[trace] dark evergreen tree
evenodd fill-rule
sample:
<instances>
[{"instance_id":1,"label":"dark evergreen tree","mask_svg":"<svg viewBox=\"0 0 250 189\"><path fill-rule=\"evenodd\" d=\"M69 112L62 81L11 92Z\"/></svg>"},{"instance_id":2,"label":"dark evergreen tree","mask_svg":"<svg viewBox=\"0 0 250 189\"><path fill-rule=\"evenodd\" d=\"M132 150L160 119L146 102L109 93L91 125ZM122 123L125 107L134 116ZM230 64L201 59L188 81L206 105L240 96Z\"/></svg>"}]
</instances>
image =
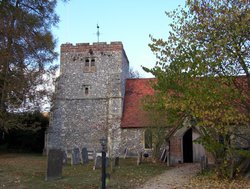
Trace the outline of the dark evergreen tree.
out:
<instances>
[{"instance_id":1,"label":"dark evergreen tree","mask_svg":"<svg viewBox=\"0 0 250 189\"><path fill-rule=\"evenodd\" d=\"M56 43L51 31L51 28L58 23L59 19L55 11L57 0L0 0L0 82L0 129L7 131L10 124L6 124L9 120L9 112L15 112L37 110L41 107L41 103L46 99L48 99L48 89L43 85L50 79L51 74L55 72L56 66L52 63L57 57L55 50Z\"/></svg>"}]
</instances>

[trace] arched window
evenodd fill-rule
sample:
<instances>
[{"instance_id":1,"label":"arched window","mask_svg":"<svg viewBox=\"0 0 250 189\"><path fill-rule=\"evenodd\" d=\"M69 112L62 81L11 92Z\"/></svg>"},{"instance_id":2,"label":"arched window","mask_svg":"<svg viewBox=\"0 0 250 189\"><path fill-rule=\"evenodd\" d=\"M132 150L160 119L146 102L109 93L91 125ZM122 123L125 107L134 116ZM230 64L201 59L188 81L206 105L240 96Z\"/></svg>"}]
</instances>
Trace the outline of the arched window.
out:
<instances>
[{"instance_id":1,"label":"arched window","mask_svg":"<svg viewBox=\"0 0 250 189\"><path fill-rule=\"evenodd\" d=\"M150 129L146 129L144 133L144 148L147 149L151 149L152 147L152 131Z\"/></svg>"}]
</instances>

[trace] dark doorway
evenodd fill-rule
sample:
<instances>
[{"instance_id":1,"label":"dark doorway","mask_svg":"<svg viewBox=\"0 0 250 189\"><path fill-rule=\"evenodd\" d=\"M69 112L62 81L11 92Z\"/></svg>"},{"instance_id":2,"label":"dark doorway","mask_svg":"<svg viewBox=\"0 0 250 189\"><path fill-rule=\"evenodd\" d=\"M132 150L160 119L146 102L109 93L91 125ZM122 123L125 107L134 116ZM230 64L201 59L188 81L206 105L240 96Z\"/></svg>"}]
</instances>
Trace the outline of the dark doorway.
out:
<instances>
[{"instance_id":1,"label":"dark doorway","mask_svg":"<svg viewBox=\"0 0 250 189\"><path fill-rule=\"evenodd\" d=\"M183 137L183 162L185 163L189 163L193 162L193 151L192 136L192 128L188 130L187 130Z\"/></svg>"}]
</instances>

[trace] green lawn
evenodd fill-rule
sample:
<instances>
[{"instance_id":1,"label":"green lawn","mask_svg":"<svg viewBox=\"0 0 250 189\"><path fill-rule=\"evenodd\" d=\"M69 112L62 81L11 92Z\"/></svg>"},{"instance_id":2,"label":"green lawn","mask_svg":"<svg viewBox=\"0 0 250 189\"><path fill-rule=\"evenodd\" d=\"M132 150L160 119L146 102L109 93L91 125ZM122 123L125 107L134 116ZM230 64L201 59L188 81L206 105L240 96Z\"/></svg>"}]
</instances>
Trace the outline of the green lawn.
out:
<instances>
[{"instance_id":1,"label":"green lawn","mask_svg":"<svg viewBox=\"0 0 250 189\"><path fill-rule=\"evenodd\" d=\"M0 154L0 188L16 189L18 188L27 189L54 188L52 189L60 188L64 188L68 189L72 188L93 189L98 189L100 185L101 171L99 170L93 170L93 160L86 166L80 165L74 166L68 165L64 166L63 171L63 178L59 180L46 182L45 180L46 164L46 157L40 155L28 154ZM162 164L154 164L146 162L139 166L136 165L136 159L120 159L120 168L116 168L111 175L111 179L107 186L107 189L130 189L141 184L150 178L165 171L168 168Z\"/></svg>"}]
</instances>

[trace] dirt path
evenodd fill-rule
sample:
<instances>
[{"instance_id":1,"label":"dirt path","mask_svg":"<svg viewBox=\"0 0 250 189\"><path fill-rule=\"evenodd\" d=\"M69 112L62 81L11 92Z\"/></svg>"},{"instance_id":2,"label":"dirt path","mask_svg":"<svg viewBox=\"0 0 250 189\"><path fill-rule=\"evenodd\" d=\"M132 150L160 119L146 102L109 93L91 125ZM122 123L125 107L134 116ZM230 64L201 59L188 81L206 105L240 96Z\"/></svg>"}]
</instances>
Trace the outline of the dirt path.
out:
<instances>
[{"instance_id":1,"label":"dirt path","mask_svg":"<svg viewBox=\"0 0 250 189\"><path fill-rule=\"evenodd\" d=\"M184 185L189 183L190 178L200 171L200 165L198 164L181 164L169 170L168 170L162 174L155 177L147 181L144 185L137 188L135 189L179 189L183 187Z\"/></svg>"}]
</instances>

